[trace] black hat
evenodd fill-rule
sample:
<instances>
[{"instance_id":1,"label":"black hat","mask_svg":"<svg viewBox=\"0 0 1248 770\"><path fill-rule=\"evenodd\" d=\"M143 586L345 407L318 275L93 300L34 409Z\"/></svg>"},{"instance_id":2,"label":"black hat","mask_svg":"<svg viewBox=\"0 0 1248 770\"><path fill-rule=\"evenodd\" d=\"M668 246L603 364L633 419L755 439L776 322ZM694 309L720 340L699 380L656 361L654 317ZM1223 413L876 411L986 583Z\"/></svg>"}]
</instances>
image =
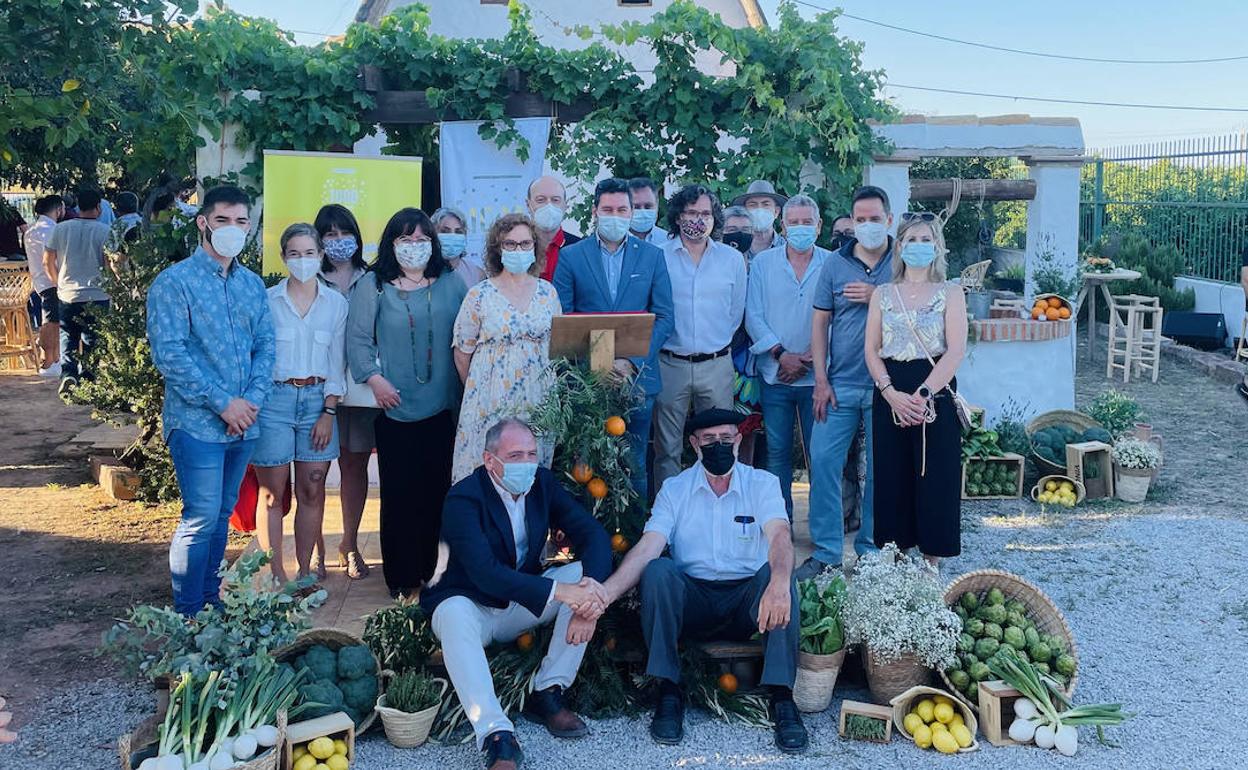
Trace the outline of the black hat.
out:
<instances>
[{"instance_id":1,"label":"black hat","mask_svg":"<svg viewBox=\"0 0 1248 770\"><path fill-rule=\"evenodd\" d=\"M690 418L686 425L686 433L691 434L698 430L721 425L729 425L738 426L746 419L746 415L732 410L717 408L711 408L697 413Z\"/></svg>"}]
</instances>

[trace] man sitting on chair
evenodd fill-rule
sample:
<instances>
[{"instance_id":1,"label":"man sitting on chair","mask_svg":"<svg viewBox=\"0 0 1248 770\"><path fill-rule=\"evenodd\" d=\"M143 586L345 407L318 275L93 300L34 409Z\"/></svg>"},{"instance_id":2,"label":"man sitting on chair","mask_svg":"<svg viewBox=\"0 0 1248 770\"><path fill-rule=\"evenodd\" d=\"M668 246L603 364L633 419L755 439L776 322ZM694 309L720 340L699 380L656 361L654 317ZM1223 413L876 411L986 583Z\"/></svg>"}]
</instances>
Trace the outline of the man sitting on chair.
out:
<instances>
[{"instance_id":1,"label":"man sitting on chair","mask_svg":"<svg viewBox=\"0 0 1248 770\"><path fill-rule=\"evenodd\" d=\"M605 607L605 591L598 581L610 574L612 561L609 539L603 527L565 491L551 471L537 466L537 442L529 426L518 419L504 419L487 430L482 465L451 489L445 501L441 537L450 551L446 572L422 592L421 603L442 646L445 665L490 770L515 770L523 759L513 728L496 696L484 648L492 642L513 640L527 630L555 621L554 634L525 707L525 717L545 725L552 735L565 738L582 737L589 731L580 718L563 705L562 692L572 684L585 652L587 638L574 639L568 628L575 612L600 613ZM565 532L580 560L542 571L541 561L547 534L552 527Z\"/></svg>"},{"instance_id":2,"label":"man sitting on chair","mask_svg":"<svg viewBox=\"0 0 1248 770\"><path fill-rule=\"evenodd\" d=\"M680 687L679 640L746 640L756 633L764 635L764 666L760 682L771 690L770 709L777 747L786 752L803 752L809 738L792 698L800 631L790 528L778 480L773 474L735 461L741 437L737 427L745 416L730 410L708 409L694 416L688 427L699 462L663 483L642 536L604 586L610 601L616 600L640 581L641 627L649 650L646 673L659 679L659 696L651 726L651 737L663 744L678 744L683 738L684 699ZM571 631L579 637L595 622L587 617L574 617ZM669 544L672 558L659 556Z\"/></svg>"}]
</instances>

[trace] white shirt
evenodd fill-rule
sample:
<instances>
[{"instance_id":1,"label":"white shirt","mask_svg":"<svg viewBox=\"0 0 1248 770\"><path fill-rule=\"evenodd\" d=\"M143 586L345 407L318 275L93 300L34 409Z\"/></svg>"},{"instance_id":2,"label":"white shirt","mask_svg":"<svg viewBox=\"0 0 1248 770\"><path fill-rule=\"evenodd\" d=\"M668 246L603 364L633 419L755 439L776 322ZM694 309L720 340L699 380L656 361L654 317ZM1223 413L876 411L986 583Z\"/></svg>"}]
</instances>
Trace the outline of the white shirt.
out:
<instances>
[{"instance_id":1,"label":"white shirt","mask_svg":"<svg viewBox=\"0 0 1248 770\"><path fill-rule=\"evenodd\" d=\"M44 262L44 253L46 245L56 225L56 221L45 215L39 215L35 223L28 228L24 235L24 241L28 270L31 276L34 292L39 293L55 286L55 282L49 277Z\"/></svg>"},{"instance_id":2,"label":"white shirt","mask_svg":"<svg viewBox=\"0 0 1248 770\"><path fill-rule=\"evenodd\" d=\"M767 383L773 385L778 383L779 362L768 352L779 343L787 352L801 355L810 351L814 298L822 267L831 252L816 246L803 276L799 282L785 246L760 252L751 263L745 319L746 328L753 343L749 349L756 357L757 370ZM814 386L813 366L805 375L792 383L780 383L795 386Z\"/></svg>"},{"instance_id":3,"label":"white shirt","mask_svg":"<svg viewBox=\"0 0 1248 770\"><path fill-rule=\"evenodd\" d=\"M345 328L348 306L346 299L337 291L328 291L317 281L313 285L317 287L317 294L305 316L300 316L286 291L289 279L285 278L267 290L270 308L275 329L276 351L273 379L279 382L310 377L322 377L325 381L324 394L341 396L345 394L344 364L345 354Z\"/></svg>"},{"instance_id":4,"label":"white shirt","mask_svg":"<svg viewBox=\"0 0 1248 770\"><path fill-rule=\"evenodd\" d=\"M729 345L743 318L747 289L747 274L744 257L734 247L710 239L699 263L695 266L680 237L668 239L663 249L671 283L674 312L674 330L662 349L682 355L716 353Z\"/></svg>"},{"instance_id":5,"label":"white shirt","mask_svg":"<svg viewBox=\"0 0 1248 770\"><path fill-rule=\"evenodd\" d=\"M670 546L672 557L679 569L691 577L706 580L730 580L751 577L768 561L769 544L762 527L771 520L787 520L786 509L777 477L769 472L736 462L731 474L729 487L723 496L716 496L700 462L663 482L644 530L663 535Z\"/></svg>"},{"instance_id":6,"label":"white shirt","mask_svg":"<svg viewBox=\"0 0 1248 770\"><path fill-rule=\"evenodd\" d=\"M490 474L490 479L502 502L511 524L513 536L516 548L516 561L518 565L522 563L527 553L528 545L528 537L526 519L526 502L527 494L515 496L495 481L494 476ZM547 604L553 601L556 587L553 583L547 600Z\"/></svg>"}]
</instances>

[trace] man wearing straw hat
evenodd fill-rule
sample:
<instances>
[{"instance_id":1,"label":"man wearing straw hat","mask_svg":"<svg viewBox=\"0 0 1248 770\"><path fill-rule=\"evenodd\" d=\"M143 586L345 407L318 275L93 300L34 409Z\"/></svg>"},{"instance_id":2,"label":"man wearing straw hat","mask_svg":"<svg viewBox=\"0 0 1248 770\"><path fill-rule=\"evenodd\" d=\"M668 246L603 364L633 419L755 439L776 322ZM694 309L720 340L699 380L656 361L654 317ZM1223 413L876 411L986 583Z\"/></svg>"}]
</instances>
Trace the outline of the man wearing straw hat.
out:
<instances>
[{"instance_id":1,"label":"man wearing straw hat","mask_svg":"<svg viewBox=\"0 0 1248 770\"><path fill-rule=\"evenodd\" d=\"M763 180L755 180L749 184L745 193L736 197L730 205L744 207L749 214L751 222L752 242L746 253L747 261L766 250L779 247L785 243L785 239L776 232L774 225L787 198L777 193L773 183Z\"/></svg>"}]
</instances>

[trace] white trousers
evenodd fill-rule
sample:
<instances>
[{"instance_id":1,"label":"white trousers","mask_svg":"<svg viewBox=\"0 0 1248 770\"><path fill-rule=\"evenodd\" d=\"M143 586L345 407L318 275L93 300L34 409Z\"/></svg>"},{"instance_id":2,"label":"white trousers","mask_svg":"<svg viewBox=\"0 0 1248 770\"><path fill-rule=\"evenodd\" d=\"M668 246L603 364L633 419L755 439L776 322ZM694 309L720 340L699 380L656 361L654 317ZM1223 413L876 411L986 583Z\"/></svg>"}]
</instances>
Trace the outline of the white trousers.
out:
<instances>
[{"instance_id":1,"label":"white trousers","mask_svg":"<svg viewBox=\"0 0 1248 770\"><path fill-rule=\"evenodd\" d=\"M464 596L454 596L443 601L435 610L431 619L431 627L441 643L444 663L456 692L475 733L478 748L482 747L486 738L496 731L515 731L497 698L484 648L493 642L511 641L524 632L554 620L555 626L550 645L534 679L534 689L539 691L558 684L566 690L572 683L586 651L586 644L569 645L566 640L568 627L573 614L570 607L553 600L546 605L540 617L514 602L501 609L482 606ZM562 583L577 583L582 577L582 567L578 561L546 570L543 576Z\"/></svg>"}]
</instances>

